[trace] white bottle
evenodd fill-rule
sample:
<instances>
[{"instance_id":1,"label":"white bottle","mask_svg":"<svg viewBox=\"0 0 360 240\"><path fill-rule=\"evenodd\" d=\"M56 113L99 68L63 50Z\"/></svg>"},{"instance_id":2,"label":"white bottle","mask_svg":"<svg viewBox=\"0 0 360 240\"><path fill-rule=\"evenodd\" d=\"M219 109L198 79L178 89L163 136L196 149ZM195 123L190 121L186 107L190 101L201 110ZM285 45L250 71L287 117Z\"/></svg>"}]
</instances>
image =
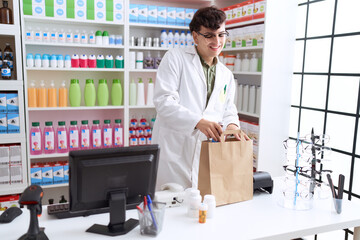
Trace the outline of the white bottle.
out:
<instances>
[{"instance_id":1,"label":"white bottle","mask_svg":"<svg viewBox=\"0 0 360 240\"><path fill-rule=\"evenodd\" d=\"M64 68L64 60L62 55L58 55L57 58L57 62L58 68Z\"/></svg>"},{"instance_id":2,"label":"white bottle","mask_svg":"<svg viewBox=\"0 0 360 240\"><path fill-rule=\"evenodd\" d=\"M66 43L73 43L73 34L71 30L69 30L66 34Z\"/></svg>"},{"instance_id":3,"label":"white bottle","mask_svg":"<svg viewBox=\"0 0 360 240\"><path fill-rule=\"evenodd\" d=\"M44 28L46 29L43 31L43 42L50 42L50 34L48 30L48 28Z\"/></svg>"},{"instance_id":4,"label":"white bottle","mask_svg":"<svg viewBox=\"0 0 360 240\"><path fill-rule=\"evenodd\" d=\"M190 196L188 200L188 213L187 211L188 216L194 218L198 218L199 214L199 209L201 202L201 198L200 191L196 189L192 189L190 192Z\"/></svg>"},{"instance_id":5,"label":"white bottle","mask_svg":"<svg viewBox=\"0 0 360 240\"><path fill-rule=\"evenodd\" d=\"M247 112L248 112L248 108L249 96L249 85L244 85L243 88L243 92L242 111Z\"/></svg>"},{"instance_id":6,"label":"white bottle","mask_svg":"<svg viewBox=\"0 0 360 240\"><path fill-rule=\"evenodd\" d=\"M207 204L208 208L207 213L207 218L213 218L215 214L215 210L216 206L215 196L213 195L205 195L204 198L203 203Z\"/></svg>"},{"instance_id":7,"label":"white bottle","mask_svg":"<svg viewBox=\"0 0 360 240\"><path fill-rule=\"evenodd\" d=\"M80 37L79 30L76 30L73 36L73 42L76 43L80 43Z\"/></svg>"},{"instance_id":8,"label":"white bottle","mask_svg":"<svg viewBox=\"0 0 360 240\"><path fill-rule=\"evenodd\" d=\"M248 112L251 113L255 113L255 109L256 95L256 89L255 85L250 85L249 90L249 95Z\"/></svg>"},{"instance_id":9,"label":"white bottle","mask_svg":"<svg viewBox=\"0 0 360 240\"><path fill-rule=\"evenodd\" d=\"M257 71L258 59L257 60L256 55L255 51L252 55L252 58L250 60L250 66L249 68L250 72L255 72Z\"/></svg>"},{"instance_id":10,"label":"white bottle","mask_svg":"<svg viewBox=\"0 0 360 240\"><path fill-rule=\"evenodd\" d=\"M240 55L239 52L236 56L236 58L234 64L234 71L237 72L241 71L241 62Z\"/></svg>"},{"instance_id":11,"label":"white bottle","mask_svg":"<svg viewBox=\"0 0 360 240\"><path fill-rule=\"evenodd\" d=\"M186 44L186 37L185 32L186 31L182 30L180 36L180 48L184 48Z\"/></svg>"},{"instance_id":12,"label":"white bottle","mask_svg":"<svg viewBox=\"0 0 360 240\"><path fill-rule=\"evenodd\" d=\"M172 39L174 39L173 44L174 48L180 48L180 36L178 30L175 30L174 38Z\"/></svg>"},{"instance_id":13,"label":"white bottle","mask_svg":"<svg viewBox=\"0 0 360 240\"><path fill-rule=\"evenodd\" d=\"M63 29L60 29L58 36L58 39L59 43L65 43L66 42L66 38L65 33Z\"/></svg>"},{"instance_id":14,"label":"white bottle","mask_svg":"<svg viewBox=\"0 0 360 240\"><path fill-rule=\"evenodd\" d=\"M95 44L96 42L95 35L94 31L91 31L89 35L89 43L91 44Z\"/></svg>"},{"instance_id":15,"label":"white bottle","mask_svg":"<svg viewBox=\"0 0 360 240\"><path fill-rule=\"evenodd\" d=\"M145 97L144 84L141 78L139 78L139 81L137 85L137 106L144 106L145 104Z\"/></svg>"},{"instance_id":16,"label":"white bottle","mask_svg":"<svg viewBox=\"0 0 360 240\"><path fill-rule=\"evenodd\" d=\"M143 69L143 52L137 52L136 61L136 69Z\"/></svg>"},{"instance_id":17,"label":"white bottle","mask_svg":"<svg viewBox=\"0 0 360 240\"><path fill-rule=\"evenodd\" d=\"M28 27L26 31L26 41L32 42L33 40L34 42L34 32L31 27Z\"/></svg>"},{"instance_id":18,"label":"white bottle","mask_svg":"<svg viewBox=\"0 0 360 240\"><path fill-rule=\"evenodd\" d=\"M135 106L136 104L137 97L136 94L136 84L132 78L131 84L130 82L129 87L129 93L130 91L129 96L130 94L129 99L129 105L131 106Z\"/></svg>"},{"instance_id":19,"label":"white bottle","mask_svg":"<svg viewBox=\"0 0 360 240\"><path fill-rule=\"evenodd\" d=\"M192 36L190 31L187 31L186 38L186 44L185 44L187 47L192 46L194 45Z\"/></svg>"},{"instance_id":20,"label":"white bottle","mask_svg":"<svg viewBox=\"0 0 360 240\"><path fill-rule=\"evenodd\" d=\"M53 28L50 34L50 42L54 43L58 42L58 33L55 28Z\"/></svg>"},{"instance_id":21,"label":"white bottle","mask_svg":"<svg viewBox=\"0 0 360 240\"><path fill-rule=\"evenodd\" d=\"M167 40L168 34L167 36L166 30L162 30L161 32L160 41L161 41L160 46L164 48L166 48L168 44L167 45Z\"/></svg>"},{"instance_id":22,"label":"white bottle","mask_svg":"<svg viewBox=\"0 0 360 240\"><path fill-rule=\"evenodd\" d=\"M34 37L36 42L42 42L42 32L38 26L35 31L35 37Z\"/></svg>"},{"instance_id":23,"label":"white bottle","mask_svg":"<svg viewBox=\"0 0 360 240\"><path fill-rule=\"evenodd\" d=\"M84 44L88 44L88 36L86 32L84 31L86 30L84 30L81 35L81 43Z\"/></svg>"},{"instance_id":24,"label":"white bottle","mask_svg":"<svg viewBox=\"0 0 360 240\"><path fill-rule=\"evenodd\" d=\"M244 57L242 60L241 67L241 71L244 72L249 72L250 68L249 70L250 64L250 60L248 58L248 54L246 53L245 52Z\"/></svg>"},{"instance_id":25,"label":"white bottle","mask_svg":"<svg viewBox=\"0 0 360 240\"><path fill-rule=\"evenodd\" d=\"M147 95L146 104L147 106L151 106L155 105L153 103L154 89L154 85L152 81L152 78L150 78L148 83L147 90Z\"/></svg>"},{"instance_id":26,"label":"white bottle","mask_svg":"<svg viewBox=\"0 0 360 240\"><path fill-rule=\"evenodd\" d=\"M174 46L174 36L171 29L170 31L169 29L169 32L167 38L168 42L167 40L168 46L169 48L173 48Z\"/></svg>"}]
</instances>

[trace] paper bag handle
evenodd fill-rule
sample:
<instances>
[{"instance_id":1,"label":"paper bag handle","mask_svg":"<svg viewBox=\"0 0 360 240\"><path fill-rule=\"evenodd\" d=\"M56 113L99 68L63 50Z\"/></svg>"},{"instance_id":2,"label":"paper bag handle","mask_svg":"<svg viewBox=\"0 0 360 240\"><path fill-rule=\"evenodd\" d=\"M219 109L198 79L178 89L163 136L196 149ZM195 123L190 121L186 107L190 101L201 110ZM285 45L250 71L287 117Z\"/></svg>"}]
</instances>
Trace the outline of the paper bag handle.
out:
<instances>
[{"instance_id":1,"label":"paper bag handle","mask_svg":"<svg viewBox=\"0 0 360 240\"><path fill-rule=\"evenodd\" d=\"M244 136L245 134L242 130L238 129L236 130L226 130L222 133L220 138L220 142L225 142L225 137L226 135L240 133L241 138L245 140L246 140Z\"/></svg>"}]
</instances>

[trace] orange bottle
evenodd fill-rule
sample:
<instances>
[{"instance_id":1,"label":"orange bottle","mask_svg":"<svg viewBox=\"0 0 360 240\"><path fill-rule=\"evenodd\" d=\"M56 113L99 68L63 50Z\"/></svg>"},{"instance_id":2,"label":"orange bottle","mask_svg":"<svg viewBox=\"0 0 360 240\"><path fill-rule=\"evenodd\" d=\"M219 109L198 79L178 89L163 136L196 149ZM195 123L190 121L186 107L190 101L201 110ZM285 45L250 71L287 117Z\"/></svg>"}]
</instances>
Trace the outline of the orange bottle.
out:
<instances>
[{"instance_id":1,"label":"orange bottle","mask_svg":"<svg viewBox=\"0 0 360 240\"><path fill-rule=\"evenodd\" d=\"M48 88L48 107L57 107L57 89L54 87L55 85L53 80L50 85L50 88Z\"/></svg>"},{"instance_id":2,"label":"orange bottle","mask_svg":"<svg viewBox=\"0 0 360 240\"><path fill-rule=\"evenodd\" d=\"M46 92L45 84L43 80L42 80L40 84L40 88L37 89L38 101L38 107L47 107L47 103Z\"/></svg>"},{"instance_id":3,"label":"orange bottle","mask_svg":"<svg viewBox=\"0 0 360 240\"><path fill-rule=\"evenodd\" d=\"M32 81L29 88L28 89L28 107L31 108L36 108L37 106L37 90L35 86L35 83L36 82Z\"/></svg>"},{"instance_id":4,"label":"orange bottle","mask_svg":"<svg viewBox=\"0 0 360 240\"><path fill-rule=\"evenodd\" d=\"M62 85L61 83L61 88L59 88L59 107L66 107L68 106L67 103L68 96L67 91L67 89L65 85L65 81L63 81Z\"/></svg>"}]
</instances>

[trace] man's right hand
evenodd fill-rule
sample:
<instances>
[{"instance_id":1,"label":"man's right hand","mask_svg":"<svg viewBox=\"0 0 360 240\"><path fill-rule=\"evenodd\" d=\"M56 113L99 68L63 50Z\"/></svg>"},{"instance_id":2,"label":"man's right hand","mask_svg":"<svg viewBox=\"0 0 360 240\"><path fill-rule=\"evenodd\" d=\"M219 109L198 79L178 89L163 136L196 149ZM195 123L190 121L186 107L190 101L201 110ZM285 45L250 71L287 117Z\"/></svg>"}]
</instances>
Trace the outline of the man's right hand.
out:
<instances>
[{"instance_id":1,"label":"man's right hand","mask_svg":"<svg viewBox=\"0 0 360 240\"><path fill-rule=\"evenodd\" d=\"M222 128L218 123L210 121L203 119L202 119L197 123L196 128L197 129L201 131L201 132L207 136L207 138L212 138L213 140L220 141L220 137L222 133Z\"/></svg>"}]
</instances>

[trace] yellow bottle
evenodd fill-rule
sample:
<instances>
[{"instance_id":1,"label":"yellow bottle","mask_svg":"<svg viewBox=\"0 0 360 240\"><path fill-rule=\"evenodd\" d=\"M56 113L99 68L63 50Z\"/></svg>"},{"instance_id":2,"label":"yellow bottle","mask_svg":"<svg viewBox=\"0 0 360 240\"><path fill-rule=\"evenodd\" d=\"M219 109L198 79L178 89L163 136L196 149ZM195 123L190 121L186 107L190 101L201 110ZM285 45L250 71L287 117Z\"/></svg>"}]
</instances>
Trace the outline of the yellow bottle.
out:
<instances>
[{"instance_id":1,"label":"yellow bottle","mask_svg":"<svg viewBox=\"0 0 360 240\"><path fill-rule=\"evenodd\" d=\"M47 107L47 103L46 92L45 84L43 80L42 80L40 84L40 88L37 89L38 99L38 107Z\"/></svg>"},{"instance_id":2,"label":"yellow bottle","mask_svg":"<svg viewBox=\"0 0 360 240\"><path fill-rule=\"evenodd\" d=\"M54 81L51 81L50 88L48 88L48 107L57 107L57 89L55 87Z\"/></svg>"},{"instance_id":3,"label":"yellow bottle","mask_svg":"<svg viewBox=\"0 0 360 240\"><path fill-rule=\"evenodd\" d=\"M63 81L62 85L61 83L61 88L59 88L59 107L66 107L68 106L67 103L68 96L67 91L67 89L65 85L65 81Z\"/></svg>"},{"instance_id":4,"label":"yellow bottle","mask_svg":"<svg viewBox=\"0 0 360 240\"><path fill-rule=\"evenodd\" d=\"M28 89L28 107L31 108L36 108L37 106L37 90L35 86L35 83L36 82L32 81L29 88Z\"/></svg>"}]
</instances>

